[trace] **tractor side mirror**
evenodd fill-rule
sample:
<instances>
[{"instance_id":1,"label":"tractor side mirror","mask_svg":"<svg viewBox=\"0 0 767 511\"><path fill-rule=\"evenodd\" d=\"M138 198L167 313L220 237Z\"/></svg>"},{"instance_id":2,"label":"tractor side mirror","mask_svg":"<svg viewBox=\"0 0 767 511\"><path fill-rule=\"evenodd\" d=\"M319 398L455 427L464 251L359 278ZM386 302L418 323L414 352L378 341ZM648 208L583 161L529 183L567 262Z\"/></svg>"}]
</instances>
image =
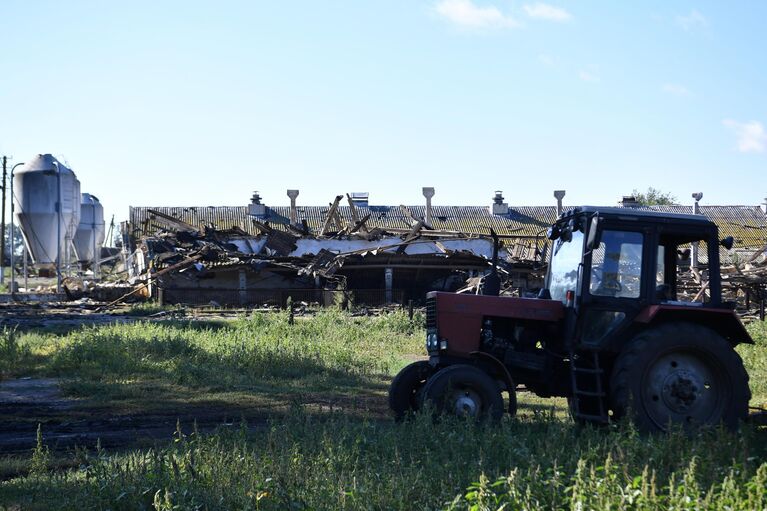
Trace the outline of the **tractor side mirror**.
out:
<instances>
[{"instance_id":1,"label":"tractor side mirror","mask_svg":"<svg viewBox=\"0 0 767 511\"><path fill-rule=\"evenodd\" d=\"M591 218L591 220L588 233L586 250L592 250L599 245L600 241L600 230L599 228L601 221L598 213Z\"/></svg>"},{"instance_id":2,"label":"tractor side mirror","mask_svg":"<svg viewBox=\"0 0 767 511\"><path fill-rule=\"evenodd\" d=\"M734 244L734 239L732 236L728 236L726 237L720 241L720 245L724 247L725 249L730 250L731 250Z\"/></svg>"},{"instance_id":3,"label":"tractor side mirror","mask_svg":"<svg viewBox=\"0 0 767 511\"><path fill-rule=\"evenodd\" d=\"M552 241L557 239L561 236L561 231L559 227L555 224L550 227L547 231L547 238Z\"/></svg>"}]
</instances>

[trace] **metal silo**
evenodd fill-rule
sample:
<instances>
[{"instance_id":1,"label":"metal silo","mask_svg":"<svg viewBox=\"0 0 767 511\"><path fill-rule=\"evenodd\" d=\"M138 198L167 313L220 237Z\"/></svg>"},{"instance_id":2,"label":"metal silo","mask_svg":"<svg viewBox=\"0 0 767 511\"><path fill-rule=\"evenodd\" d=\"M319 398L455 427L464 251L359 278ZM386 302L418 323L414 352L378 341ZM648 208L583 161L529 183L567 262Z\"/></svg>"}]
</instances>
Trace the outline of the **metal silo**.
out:
<instances>
[{"instance_id":1,"label":"metal silo","mask_svg":"<svg viewBox=\"0 0 767 511\"><path fill-rule=\"evenodd\" d=\"M80 212L80 221L73 239L79 262L84 265L93 263L94 274L97 270L96 266L105 237L105 227L103 207L97 197L87 193L82 193L81 207Z\"/></svg>"},{"instance_id":2,"label":"metal silo","mask_svg":"<svg viewBox=\"0 0 767 511\"><path fill-rule=\"evenodd\" d=\"M26 245L35 264L43 267L55 265L57 261L57 252L61 251L61 263L66 263L69 246L79 223L80 207L80 184L73 171L61 163L50 154L39 154L23 165L14 174L15 218L21 229ZM60 211L56 206L61 203Z\"/></svg>"}]
</instances>

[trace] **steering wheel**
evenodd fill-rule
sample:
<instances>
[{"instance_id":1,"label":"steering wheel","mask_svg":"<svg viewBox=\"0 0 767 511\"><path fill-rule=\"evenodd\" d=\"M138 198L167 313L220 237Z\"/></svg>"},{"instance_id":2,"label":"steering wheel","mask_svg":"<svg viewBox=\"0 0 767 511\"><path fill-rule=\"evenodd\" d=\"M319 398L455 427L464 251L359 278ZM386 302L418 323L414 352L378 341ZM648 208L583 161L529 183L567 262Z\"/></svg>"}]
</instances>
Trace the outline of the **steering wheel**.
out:
<instances>
[{"instance_id":1,"label":"steering wheel","mask_svg":"<svg viewBox=\"0 0 767 511\"><path fill-rule=\"evenodd\" d=\"M601 281L602 283L604 273L602 269L598 267L591 267L591 288L595 289L601 286Z\"/></svg>"},{"instance_id":2,"label":"steering wheel","mask_svg":"<svg viewBox=\"0 0 767 511\"><path fill-rule=\"evenodd\" d=\"M612 278L606 280L604 270L598 267L591 267L591 283L590 288L594 290L594 294L604 294L612 296L615 296L622 291L622 286L617 278L617 274Z\"/></svg>"}]
</instances>

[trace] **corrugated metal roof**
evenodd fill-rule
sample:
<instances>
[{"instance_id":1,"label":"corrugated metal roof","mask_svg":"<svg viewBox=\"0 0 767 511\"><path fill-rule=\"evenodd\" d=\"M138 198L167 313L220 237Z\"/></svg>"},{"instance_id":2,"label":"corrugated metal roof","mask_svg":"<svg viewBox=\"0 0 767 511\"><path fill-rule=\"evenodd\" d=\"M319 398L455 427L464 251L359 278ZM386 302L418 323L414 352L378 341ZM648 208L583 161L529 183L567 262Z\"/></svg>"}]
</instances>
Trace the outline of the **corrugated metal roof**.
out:
<instances>
[{"instance_id":1,"label":"corrugated metal roof","mask_svg":"<svg viewBox=\"0 0 767 511\"><path fill-rule=\"evenodd\" d=\"M492 215L489 207L475 206L433 206L432 225L433 229L472 233L489 234L491 226L499 235L534 236L549 226L556 218L556 207L528 207L509 208L509 215ZM246 206L236 207L131 207L129 219L136 235L154 234L163 225L162 219L152 216L151 209L196 226L211 224L222 230L237 226L252 234L257 234L252 217L248 215ZM369 214L368 227L408 229L411 223L399 206L356 207L360 219ZM329 207L313 206L297 207L297 221L305 220L313 232L320 232ZM281 229L289 223L290 206L278 206L266 208L266 217L256 219L262 222L268 222L271 227ZM344 222L353 223L350 206L338 206L338 212ZM407 206L413 216L419 219L425 219L425 205Z\"/></svg>"},{"instance_id":2,"label":"corrugated metal roof","mask_svg":"<svg viewBox=\"0 0 767 511\"><path fill-rule=\"evenodd\" d=\"M725 205L700 205L700 213L716 223L719 229L721 237L732 236L735 240L735 245L739 247L761 247L767 243L767 216L759 206ZM693 214L693 206L672 205L670 206L656 206L639 208L671 213Z\"/></svg>"},{"instance_id":3,"label":"corrugated metal roof","mask_svg":"<svg viewBox=\"0 0 767 511\"><path fill-rule=\"evenodd\" d=\"M432 225L435 229L471 233L488 234L491 227L500 235L525 237L534 236L556 220L556 206L510 206L508 215L493 215L490 207L478 206L433 206L433 218ZM203 207L131 207L129 217L135 236L155 234L162 226L162 220L152 216L149 210L155 210L196 226L211 224L222 230L236 226L252 234L257 234L252 217L248 215L246 206L209 206ZM733 236L738 247L761 247L767 243L767 217L758 206L702 206L701 213L719 225L721 237ZM370 206L357 208L359 217L371 214L367 224L371 227L408 229L411 223L399 206ZM329 206L303 206L297 208L297 219L306 221L312 231L316 233L322 228ZM278 229L285 230L289 220L290 206L285 206L267 207L267 216L258 220ZM692 214L692 206L654 206L646 209L675 213ZM407 206L416 219L425 218L425 205ZM338 212L344 222L353 222L349 206L338 206Z\"/></svg>"}]
</instances>

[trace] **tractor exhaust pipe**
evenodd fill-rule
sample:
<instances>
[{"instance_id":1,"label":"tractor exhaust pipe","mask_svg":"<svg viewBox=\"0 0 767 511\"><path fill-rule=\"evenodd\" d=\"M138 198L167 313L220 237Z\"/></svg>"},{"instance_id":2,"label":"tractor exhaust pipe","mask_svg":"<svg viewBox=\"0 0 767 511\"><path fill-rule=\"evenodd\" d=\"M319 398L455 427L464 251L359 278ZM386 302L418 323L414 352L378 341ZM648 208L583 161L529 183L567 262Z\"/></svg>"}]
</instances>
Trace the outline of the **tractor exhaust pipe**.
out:
<instances>
[{"instance_id":1,"label":"tractor exhaust pipe","mask_svg":"<svg viewBox=\"0 0 767 511\"><path fill-rule=\"evenodd\" d=\"M482 284L482 294L489 296L499 296L501 281L497 270L498 262L498 257L500 242L499 238L496 232L491 227L490 232L493 242L492 269L484 278Z\"/></svg>"}]
</instances>

